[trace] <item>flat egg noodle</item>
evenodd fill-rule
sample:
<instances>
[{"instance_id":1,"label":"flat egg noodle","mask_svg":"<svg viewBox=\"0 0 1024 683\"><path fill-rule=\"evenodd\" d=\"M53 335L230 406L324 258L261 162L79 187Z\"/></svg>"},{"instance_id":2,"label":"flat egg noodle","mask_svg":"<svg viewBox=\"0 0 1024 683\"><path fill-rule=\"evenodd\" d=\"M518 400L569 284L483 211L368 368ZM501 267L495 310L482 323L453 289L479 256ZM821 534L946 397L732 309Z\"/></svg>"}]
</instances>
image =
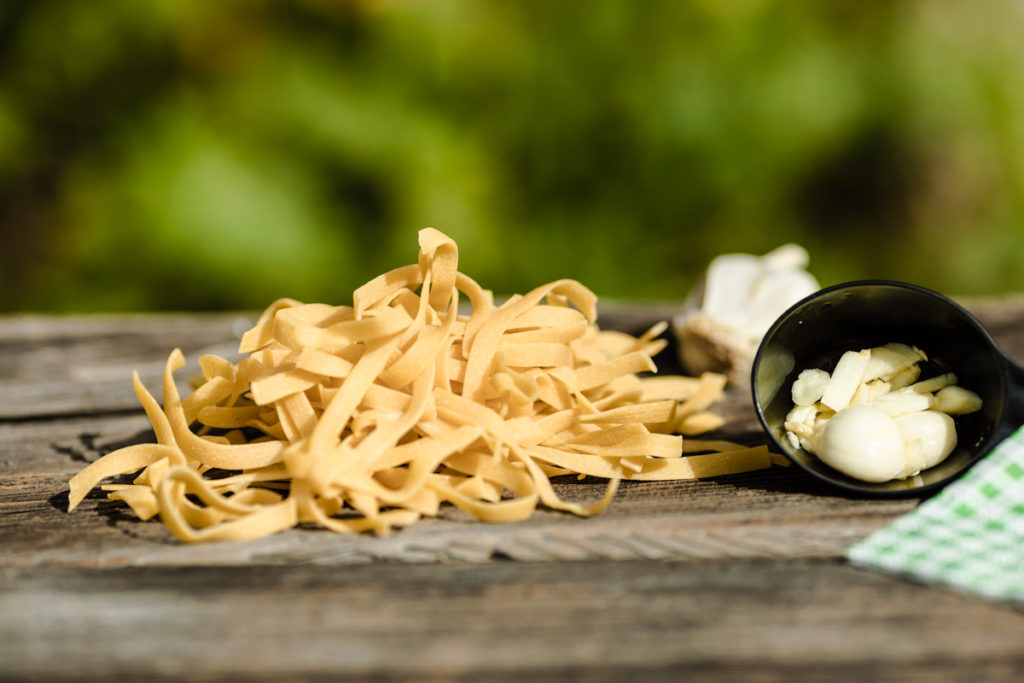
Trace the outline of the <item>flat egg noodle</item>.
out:
<instances>
[{"instance_id":1,"label":"flat egg noodle","mask_svg":"<svg viewBox=\"0 0 1024 683\"><path fill-rule=\"evenodd\" d=\"M162 407L133 374L133 386L156 434L156 443L127 446L103 456L70 479L69 511L105 480L132 475L132 480L103 484L110 498L123 501L143 520L158 515L173 535L185 542L253 539L305 524L342 532L386 533L452 506L482 521L511 522L528 518L538 505L588 516L611 503L621 480L657 480L714 476L765 467L772 463L768 450L715 441L689 446L679 434L721 419L707 409L722 394L723 378L640 378L656 369L650 357L664 346L661 324L638 337L597 328L595 294L574 280L557 280L495 306L492 294L458 270L458 245L442 233L430 228L420 231L417 263L382 273L354 291L351 306L309 305L286 297L273 302L241 338L237 364L212 355L200 358L201 374L188 397L180 395L173 375L185 364L181 350L172 351L163 370ZM567 500L551 480L566 475L607 479L605 493L594 502Z\"/></svg>"}]
</instances>

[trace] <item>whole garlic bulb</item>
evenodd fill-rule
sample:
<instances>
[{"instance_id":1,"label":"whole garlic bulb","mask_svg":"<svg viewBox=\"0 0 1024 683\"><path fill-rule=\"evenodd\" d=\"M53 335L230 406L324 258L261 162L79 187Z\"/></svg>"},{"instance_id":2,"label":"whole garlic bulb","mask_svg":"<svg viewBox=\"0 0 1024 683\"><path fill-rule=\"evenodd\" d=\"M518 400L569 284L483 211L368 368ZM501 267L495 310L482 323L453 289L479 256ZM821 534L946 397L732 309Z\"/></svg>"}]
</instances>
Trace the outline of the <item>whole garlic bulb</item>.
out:
<instances>
[{"instance_id":1,"label":"whole garlic bulb","mask_svg":"<svg viewBox=\"0 0 1024 683\"><path fill-rule=\"evenodd\" d=\"M683 312L672 321L679 344L680 359L687 373L694 374L710 371L724 373L734 385L747 385L754 355L764 335L779 316L793 304L820 289L816 279L805 270L809 260L806 250L795 244L786 244L761 257L748 254L725 254L712 259L702 279L690 294Z\"/></svg>"}]
</instances>

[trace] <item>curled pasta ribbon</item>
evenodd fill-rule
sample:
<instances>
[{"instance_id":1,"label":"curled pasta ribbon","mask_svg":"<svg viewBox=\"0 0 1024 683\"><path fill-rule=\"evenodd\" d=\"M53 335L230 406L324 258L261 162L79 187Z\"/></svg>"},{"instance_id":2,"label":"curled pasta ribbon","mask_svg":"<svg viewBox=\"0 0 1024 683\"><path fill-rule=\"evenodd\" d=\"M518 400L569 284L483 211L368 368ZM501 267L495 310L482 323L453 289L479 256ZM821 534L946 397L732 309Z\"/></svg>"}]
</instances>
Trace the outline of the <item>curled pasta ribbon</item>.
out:
<instances>
[{"instance_id":1,"label":"curled pasta ribbon","mask_svg":"<svg viewBox=\"0 0 1024 683\"><path fill-rule=\"evenodd\" d=\"M417 263L384 273L354 291L352 306L307 305L288 298L273 302L240 341L241 362L204 355L194 392L182 399L173 376L186 362L179 349L169 354L163 378L162 407L134 375L135 392L155 430L157 443L132 445L103 456L70 479L69 510L105 479L135 475L131 480L104 484L110 498L126 502L142 520L158 516L176 537L187 542L253 539L307 523L340 532L390 532L450 505L481 521L510 522L525 519L539 506L592 516L610 504L622 479L647 480L713 476L770 466L766 448L745 448L726 442L684 443L682 434L698 433L722 424L709 407L722 395L725 377L672 378L640 376L656 370L651 356L661 350L663 324L638 337L597 328L595 295L575 280L559 280L495 305L492 294L458 271L458 245L438 230L421 230ZM590 502L562 500L550 478L565 475L601 477L609 482L602 497Z\"/></svg>"}]
</instances>

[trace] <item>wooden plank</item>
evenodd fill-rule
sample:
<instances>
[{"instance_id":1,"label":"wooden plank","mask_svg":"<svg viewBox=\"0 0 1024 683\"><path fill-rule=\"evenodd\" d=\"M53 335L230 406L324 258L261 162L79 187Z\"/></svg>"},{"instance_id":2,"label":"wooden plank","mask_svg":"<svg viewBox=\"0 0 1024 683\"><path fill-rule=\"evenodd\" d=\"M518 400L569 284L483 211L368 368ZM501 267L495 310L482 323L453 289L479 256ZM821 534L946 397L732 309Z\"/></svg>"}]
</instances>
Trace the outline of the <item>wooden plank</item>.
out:
<instances>
[{"instance_id":1,"label":"wooden plank","mask_svg":"<svg viewBox=\"0 0 1024 683\"><path fill-rule=\"evenodd\" d=\"M110 566L220 562L285 561L290 558L333 564L359 563L381 559L410 562L463 561L626 558L839 557L849 544L911 508L916 502L845 499L797 471L778 468L709 482L625 483L610 510L593 520L540 510L529 523L498 527L471 523L451 509L441 520L422 523L388 539L361 537L340 539L329 533L298 531L242 547L185 548L171 541L159 522L137 523L123 505L102 499L98 492L74 515L66 515L66 480L91 460L119 445L152 439L141 413L87 416L94 411L135 407L134 396L90 403L67 366L73 358L81 358L87 377L106 377L97 384L97 396L119 383L126 392L128 367L141 361L155 388L167 343L215 344L247 327L243 316L205 315L56 318L8 318L0 324L8 350L19 348L33 361L4 365L13 383L61 385L68 401L56 411L79 410L87 417L0 422L0 511L0 537L17 564L85 564ZM728 420L719 436L751 444L765 441L746 392L734 391L717 408ZM979 306L983 318L1011 354L1019 353L1022 307L997 302ZM610 310L602 313L609 327L637 332L667 311ZM561 482L564 495L588 498L600 496L602 481ZM29 350L34 343L41 349L56 347L75 351L50 357L51 365ZM673 357L671 348L662 362L670 371Z\"/></svg>"},{"instance_id":2,"label":"wooden plank","mask_svg":"<svg viewBox=\"0 0 1024 683\"><path fill-rule=\"evenodd\" d=\"M62 569L8 570L0 579L0 641L0 675L7 677L86 678L92 681L143 678L215 681L231 679L442 680L678 680L682 678L769 681L818 680L1017 680L1024 667L1024 613L859 570L831 561L794 560L778 562L600 562L353 566L337 572L310 565L171 568L150 567L93 572Z\"/></svg>"},{"instance_id":3,"label":"wooden plank","mask_svg":"<svg viewBox=\"0 0 1024 683\"><path fill-rule=\"evenodd\" d=\"M524 678L588 680L677 680L682 677L763 680L897 680L948 679L1019 680L1024 664L1024 612L852 568L839 559L849 544L913 507L917 501L847 498L789 467L696 482L627 482L608 511L588 520L542 509L519 525L489 525L471 521L455 509L388 537L344 536L307 528L252 542L188 546L177 543L157 521L138 522L124 506L94 493L74 514L66 513L66 479L111 447L152 439L127 382L131 368L142 366L154 387L168 349L180 345L189 353L233 339L240 328L234 315L0 319L0 567L0 678L189 680L286 679L393 680L520 680ZM971 306L1011 357L1024 358L1024 305L998 300ZM721 436L753 444L764 440L746 393L733 391L719 408L730 420ZM637 332L662 311L633 309L620 318L602 314L606 326ZM595 498L603 491L603 482L570 480L556 484L565 497Z\"/></svg>"},{"instance_id":4,"label":"wooden plank","mask_svg":"<svg viewBox=\"0 0 1024 683\"><path fill-rule=\"evenodd\" d=\"M526 522L508 525L478 523L452 507L437 520L425 520L388 537L338 535L320 530L296 530L253 542L185 546L174 540L159 521L139 522L122 502L108 501L98 489L73 514L67 514L67 480L89 462L117 446L153 439L143 415L114 415L0 425L0 546L4 547L8 566L80 565L97 567L304 562L344 566L382 560L410 563L619 559L708 559L768 557L838 557L852 543L914 506L914 500L874 500L842 497L794 468L778 468L711 480L667 482L624 482L613 504L603 514L587 519L542 509ZM570 477L559 481L556 488L567 499L597 499L603 493L605 482L592 479L580 481Z\"/></svg>"},{"instance_id":5,"label":"wooden plank","mask_svg":"<svg viewBox=\"0 0 1024 683\"><path fill-rule=\"evenodd\" d=\"M168 353L175 347L182 348L191 364L179 373L182 383L197 370L196 359L205 352L231 357L237 347L238 337L255 321L255 312L239 313L218 313L76 316L0 316L0 420L138 410L138 405L131 387L131 370L138 370L146 385L157 388ZM976 314L1010 356L1024 363L1024 303L1018 299L967 300L963 303ZM599 323L604 327L639 334L660 320L668 320L679 307L668 304L639 306L612 302L600 306ZM674 348L669 348L656 359L662 372L680 372Z\"/></svg>"},{"instance_id":6,"label":"wooden plank","mask_svg":"<svg viewBox=\"0 0 1024 683\"><path fill-rule=\"evenodd\" d=\"M13 316L0 318L0 420L59 415L90 414L139 409L131 385L131 372L137 369L147 386L158 386L166 359L173 347L181 347L192 364L181 372L183 378L197 371L196 359L203 353L232 354L237 348L237 339L253 320L251 315L232 313L209 314L111 315L97 316Z\"/></svg>"}]
</instances>

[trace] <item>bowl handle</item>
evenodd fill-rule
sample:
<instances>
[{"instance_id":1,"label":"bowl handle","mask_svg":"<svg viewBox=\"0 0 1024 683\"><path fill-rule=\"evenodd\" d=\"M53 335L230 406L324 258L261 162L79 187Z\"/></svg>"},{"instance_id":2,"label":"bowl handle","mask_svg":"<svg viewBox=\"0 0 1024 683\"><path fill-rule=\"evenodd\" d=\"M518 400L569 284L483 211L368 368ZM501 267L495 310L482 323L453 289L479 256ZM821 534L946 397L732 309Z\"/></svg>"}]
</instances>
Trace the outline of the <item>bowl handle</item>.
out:
<instances>
[{"instance_id":1,"label":"bowl handle","mask_svg":"<svg viewBox=\"0 0 1024 683\"><path fill-rule=\"evenodd\" d=\"M1024 425L1024 368L1000 350L1001 359L1006 385L1006 391L1004 411L996 430L993 443L997 444Z\"/></svg>"}]
</instances>

